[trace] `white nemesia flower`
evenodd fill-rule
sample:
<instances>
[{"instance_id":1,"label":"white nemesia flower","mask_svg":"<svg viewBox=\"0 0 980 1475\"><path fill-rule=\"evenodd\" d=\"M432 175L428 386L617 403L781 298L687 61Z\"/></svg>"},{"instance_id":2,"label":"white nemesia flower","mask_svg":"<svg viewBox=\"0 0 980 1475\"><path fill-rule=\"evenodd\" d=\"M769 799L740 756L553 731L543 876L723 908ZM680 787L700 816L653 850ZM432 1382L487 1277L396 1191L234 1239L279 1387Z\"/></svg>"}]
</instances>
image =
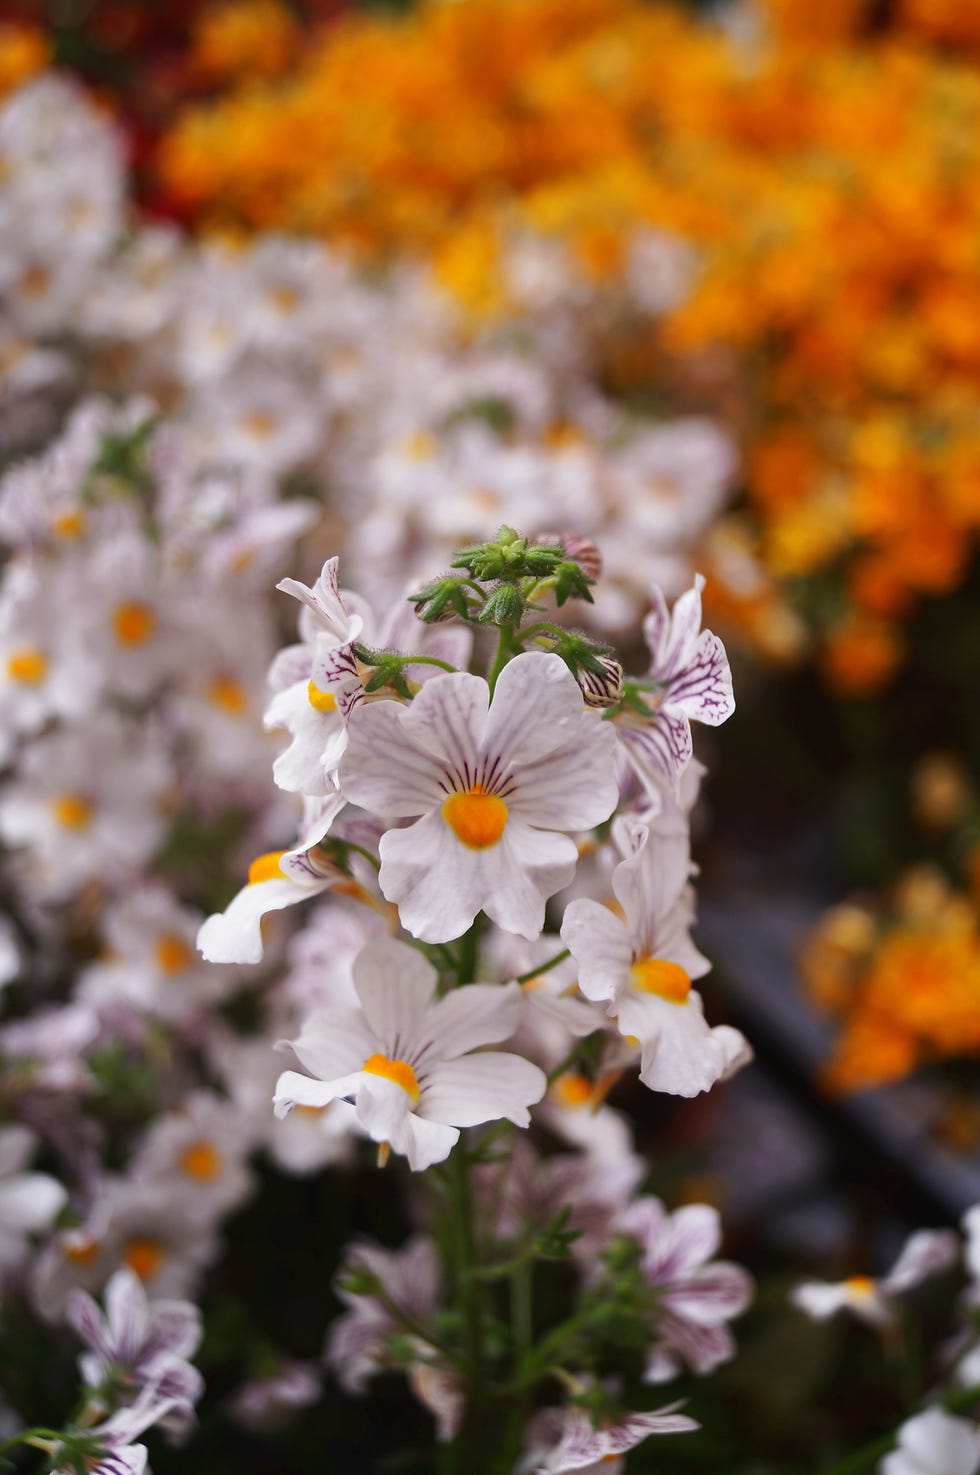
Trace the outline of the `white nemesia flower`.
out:
<instances>
[{"instance_id":1,"label":"white nemesia flower","mask_svg":"<svg viewBox=\"0 0 980 1475\"><path fill-rule=\"evenodd\" d=\"M693 586L678 599L670 613L660 587L652 586L653 608L644 621L644 633L651 652L650 676L656 687L649 697L650 715L644 718L627 706L615 719L625 754L655 796L659 791L672 791L693 755L690 721L695 720L714 726L722 724L735 711L731 675L723 643L711 631L701 629L701 592L705 579L698 573Z\"/></svg>"},{"instance_id":2,"label":"white nemesia flower","mask_svg":"<svg viewBox=\"0 0 980 1475\"><path fill-rule=\"evenodd\" d=\"M634 1201L613 1222L613 1231L631 1236L640 1243L640 1267L646 1282L658 1290L657 1337L650 1350L643 1380L657 1384L677 1376L683 1364L703 1376L735 1355L735 1343L726 1323L743 1312L752 1300L753 1280L738 1264L712 1260L721 1243L721 1223L717 1210L705 1204L686 1204L671 1215L657 1198L645 1196Z\"/></svg>"},{"instance_id":3,"label":"white nemesia flower","mask_svg":"<svg viewBox=\"0 0 980 1475\"><path fill-rule=\"evenodd\" d=\"M980 1430L969 1420L951 1415L941 1408L934 1406L906 1421L899 1429L897 1448L881 1460L878 1467L879 1475L975 1475L980 1465Z\"/></svg>"},{"instance_id":4,"label":"white nemesia flower","mask_svg":"<svg viewBox=\"0 0 980 1475\"><path fill-rule=\"evenodd\" d=\"M652 1089L689 1097L707 1090L745 1058L747 1046L738 1031L726 1026L710 1027L704 1019L702 1000L690 983L708 971L710 965L693 944L689 931L693 918L693 896L688 881L690 866L686 837L652 837L648 826L638 820L616 826L617 838L628 856L613 871L612 886L625 918L597 902L583 897L567 905L560 934L579 964L579 988L587 999L606 1001L622 1035L639 1040L642 1049L640 1079Z\"/></svg>"},{"instance_id":5,"label":"white nemesia flower","mask_svg":"<svg viewBox=\"0 0 980 1475\"><path fill-rule=\"evenodd\" d=\"M573 840L557 831L590 829L608 817L618 798L612 760L615 744L613 729L585 707L577 684L560 657L531 651L515 658L501 672L491 704L488 683L468 673L447 674L430 680L407 707L390 700L360 707L352 716L348 750L341 765L340 782L346 797L388 820L414 819L414 824L388 830L380 841L382 893L398 905L404 927L425 942L446 942L463 934L481 909L503 929L534 940L543 929L545 900L572 880L578 853Z\"/></svg>"},{"instance_id":6,"label":"white nemesia flower","mask_svg":"<svg viewBox=\"0 0 980 1475\"><path fill-rule=\"evenodd\" d=\"M212 914L201 926L197 935L197 947L207 962L247 964L261 961L263 954L262 921L266 914L297 904L350 879L315 849L346 802L341 795L335 792L318 803L314 802L316 817L312 825L306 826L300 842L291 850L265 852L250 863L246 886L233 897L223 912Z\"/></svg>"},{"instance_id":7,"label":"white nemesia flower","mask_svg":"<svg viewBox=\"0 0 980 1475\"><path fill-rule=\"evenodd\" d=\"M37 1147L37 1137L26 1126L14 1124L0 1128L0 1274L17 1267L28 1255L28 1237L49 1227L67 1199L66 1188L49 1175L25 1170Z\"/></svg>"},{"instance_id":8,"label":"white nemesia flower","mask_svg":"<svg viewBox=\"0 0 980 1475\"><path fill-rule=\"evenodd\" d=\"M883 1329L894 1322L894 1298L918 1285L929 1276L941 1273L955 1264L959 1256L959 1241L953 1230L922 1230L913 1234L907 1242L891 1270L879 1280L861 1274L836 1283L819 1281L803 1282L790 1293L790 1302L815 1320L824 1320L845 1309L869 1324Z\"/></svg>"},{"instance_id":9,"label":"white nemesia flower","mask_svg":"<svg viewBox=\"0 0 980 1475\"><path fill-rule=\"evenodd\" d=\"M416 1172L446 1158L459 1137L459 1128L503 1118L525 1127L530 1121L528 1106L541 1099L547 1085L544 1073L528 1061L504 1051L475 1052L512 1035L524 1003L518 986L468 985L434 1002L437 974L422 956L408 945L384 938L369 943L354 963L353 974L360 1009L323 1007L310 1015L292 1049L313 1078L289 1071L280 1077L275 1096L276 1115L284 1116L296 1105L321 1107L339 1098L353 1099L358 1119L373 1140L405 1154Z\"/></svg>"},{"instance_id":10,"label":"white nemesia flower","mask_svg":"<svg viewBox=\"0 0 980 1475\"><path fill-rule=\"evenodd\" d=\"M516 1468L520 1475L564 1475L567 1471L580 1475L617 1475L624 1467L623 1456L651 1435L689 1432L701 1427L694 1419L676 1412L680 1404L672 1404L654 1412L628 1414L617 1423L594 1428L586 1410L578 1406L545 1410L533 1421L530 1432L532 1448Z\"/></svg>"}]
</instances>

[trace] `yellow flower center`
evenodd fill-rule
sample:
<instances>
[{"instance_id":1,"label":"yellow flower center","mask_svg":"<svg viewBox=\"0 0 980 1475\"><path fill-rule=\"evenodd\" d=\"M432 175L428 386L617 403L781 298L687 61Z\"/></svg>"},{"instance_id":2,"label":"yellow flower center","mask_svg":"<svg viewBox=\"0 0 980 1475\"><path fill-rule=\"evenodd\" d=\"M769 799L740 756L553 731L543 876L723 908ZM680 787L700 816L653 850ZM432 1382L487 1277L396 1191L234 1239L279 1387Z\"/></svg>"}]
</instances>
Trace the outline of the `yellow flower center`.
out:
<instances>
[{"instance_id":1,"label":"yellow flower center","mask_svg":"<svg viewBox=\"0 0 980 1475\"><path fill-rule=\"evenodd\" d=\"M554 1094L562 1105L573 1107L581 1107L590 1103L593 1095L594 1084L587 1076L573 1072L566 1072L557 1078L553 1087Z\"/></svg>"},{"instance_id":2,"label":"yellow flower center","mask_svg":"<svg viewBox=\"0 0 980 1475\"><path fill-rule=\"evenodd\" d=\"M184 938L176 934L164 934L159 937L155 949L156 961L162 972L168 975L174 975L184 971L192 962L194 955L190 946Z\"/></svg>"},{"instance_id":3,"label":"yellow flower center","mask_svg":"<svg viewBox=\"0 0 980 1475\"><path fill-rule=\"evenodd\" d=\"M136 1237L126 1244L123 1255L124 1262L144 1281L150 1279L157 1273L164 1259L163 1251L159 1243L153 1239Z\"/></svg>"},{"instance_id":4,"label":"yellow flower center","mask_svg":"<svg viewBox=\"0 0 980 1475\"><path fill-rule=\"evenodd\" d=\"M8 658L7 667L8 676L13 681L25 684L37 684L44 678L48 665L47 658L41 650L35 647L23 647L13 651Z\"/></svg>"},{"instance_id":5,"label":"yellow flower center","mask_svg":"<svg viewBox=\"0 0 980 1475\"><path fill-rule=\"evenodd\" d=\"M179 1160L182 1171L189 1176L201 1182L212 1182L220 1173L222 1165L221 1155L211 1142L202 1139L190 1144L181 1155Z\"/></svg>"},{"instance_id":6,"label":"yellow flower center","mask_svg":"<svg viewBox=\"0 0 980 1475\"><path fill-rule=\"evenodd\" d=\"M56 516L51 525L52 531L56 537L66 540L73 540L83 532L85 525L84 515L81 511L75 510Z\"/></svg>"},{"instance_id":7,"label":"yellow flower center","mask_svg":"<svg viewBox=\"0 0 980 1475\"><path fill-rule=\"evenodd\" d=\"M260 440L268 440L275 431L276 423L272 416L265 412L257 411L248 414L243 417L242 424L246 431L254 438Z\"/></svg>"},{"instance_id":8,"label":"yellow flower center","mask_svg":"<svg viewBox=\"0 0 980 1475\"><path fill-rule=\"evenodd\" d=\"M240 683L231 677L219 676L212 681L208 689L208 697L213 704L233 716L239 716L245 713L249 704L246 691Z\"/></svg>"},{"instance_id":9,"label":"yellow flower center","mask_svg":"<svg viewBox=\"0 0 980 1475\"><path fill-rule=\"evenodd\" d=\"M67 793L56 797L52 802L52 807L57 820L63 827L73 830L83 830L90 824L93 812L93 804L86 798L78 794Z\"/></svg>"},{"instance_id":10,"label":"yellow flower center","mask_svg":"<svg viewBox=\"0 0 980 1475\"><path fill-rule=\"evenodd\" d=\"M280 862L286 851L263 853L250 863L248 874L248 884L254 884L275 879L285 879L280 866Z\"/></svg>"},{"instance_id":11,"label":"yellow flower center","mask_svg":"<svg viewBox=\"0 0 980 1475\"><path fill-rule=\"evenodd\" d=\"M331 712L335 710L337 705L335 697L332 693L321 691L311 679L308 684L308 698L311 706L320 712Z\"/></svg>"},{"instance_id":12,"label":"yellow flower center","mask_svg":"<svg viewBox=\"0 0 980 1475\"><path fill-rule=\"evenodd\" d=\"M86 1266L94 1262L99 1252L100 1244L96 1239L86 1235L78 1235L66 1240L63 1245L63 1252L66 1258L76 1264Z\"/></svg>"},{"instance_id":13,"label":"yellow flower center","mask_svg":"<svg viewBox=\"0 0 980 1475\"><path fill-rule=\"evenodd\" d=\"M463 844L474 849L490 848L499 842L508 820L508 811L506 803L496 795L486 793L481 784L476 784L467 791L450 794L443 803L441 811L443 818Z\"/></svg>"},{"instance_id":14,"label":"yellow flower center","mask_svg":"<svg viewBox=\"0 0 980 1475\"><path fill-rule=\"evenodd\" d=\"M867 1299L874 1295L875 1287L874 1282L871 1277L859 1275L846 1279L844 1284L849 1293L857 1299Z\"/></svg>"},{"instance_id":15,"label":"yellow flower center","mask_svg":"<svg viewBox=\"0 0 980 1475\"><path fill-rule=\"evenodd\" d=\"M122 603L116 607L113 617L113 625L117 639L122 645L137 646L146 642L154 632L156 625L156 617L154 611L148 606L140 602L133 601Z\"/></svg>"},{"instance_id":16,"label":"yellow flower center","mask_svg":"<svg viewBox=\"0 0 980 1475\"><path fill-rule=\"evenodd\" d=\"M408 435L402 443L401 449L403 454L409 459L419 461L430 459L435 454L437 446L435 438L430 432L423 430L418 430Z\"/></svg>"},{"instance_id":17,"label":"yellow flower center","mask_svg":"<svg viewBox=\"0 0 980 1475\"><path fill-rule=\"evenodd\" d=\"M654 994L672 1003L685 1004L691 988L691 980L686 971L677 964L661 959L646 957L633 964L630 970L631 986L643 992Z\"/></svg>"},{"instance_id":18,"label":"yellow flower center","mask_svg":"<svg viewBox=\"0 0 980 1475\"><path fill-rule=\"evenodd\" d=\"M418 1102L420 1094L417 1078L411 1065L404 1061L396 1059L392 1060L380 1053L375 1053L363 1064L362 1071L383 1077L393 1082L404 1090L414 1104Z\"/></svg>"}]
</instances>

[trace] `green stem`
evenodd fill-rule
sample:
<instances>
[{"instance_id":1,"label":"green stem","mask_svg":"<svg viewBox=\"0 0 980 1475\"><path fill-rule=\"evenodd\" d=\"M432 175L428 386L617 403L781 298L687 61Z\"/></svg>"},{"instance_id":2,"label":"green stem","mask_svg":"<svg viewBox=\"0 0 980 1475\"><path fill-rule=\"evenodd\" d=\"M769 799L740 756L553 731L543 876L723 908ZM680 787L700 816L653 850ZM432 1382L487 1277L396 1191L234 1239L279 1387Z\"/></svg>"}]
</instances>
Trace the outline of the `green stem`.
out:
<instances>
[{"instance_id":1,"label":"green stem","mask_svg":"<svg viewBox=\"0 0 980 1475\"><path fill-rule=\"evenodd\" d=\"M564 949L543 964L530 970L516 978L517 984L522 984L547 972L554 968L570 956L569 949Z\"/></svg>"},{"instance_id":2,"label":"green stem","mask_svg":"<svg viewBox=\"0 0 980 1475\"><path fill-rule=\"evenodd\" d=\"M533 1275L534 1267L532 1258L525 1257L514 1266L511 1278L511 1315L515 1349L521 1361L526 1358L533 1344Z\"/></svg>"},{"instance_id":3,"label":"green stem","mask_svg":"<svg viewBox=\"0 0 980 1475\"><path fill-rule=\"evenodd\" d=\"M469 1157L465 1138L461 1138L448 1161L452 1210L455 1287L461 1313L465 1369L465 1421L458 1440L458 1467L462 1475L481 1475L487 1451L480 1434L485 1388L483 1333L483 1291L475 1275L476 1254L469 1172Z\"/></svg>"},{"instance_id":4,"label":"green stem","mask_svg":"<svg viewBox=\"0 0 980 1475\"><path fill-rule=\"evenodd\" d=\"M402 666L412 666L420 664L435 666L447 672L458 674L458 668L451 664L440 659L418 655L407 655L402 662Z\"/></svg>"},{"instance_id":5,"label":"green stem","mask_svg":"<svg viewBox=\"0 0 980 1475\"><path fill-rule=\"evenodd\" d=\"M491 698L494 692L497 680L507 662L511 652L513 633L513 627L509 625L502 625L499 630L497 647L488 677L488 682Z\"/></svg>"}]
</instances>

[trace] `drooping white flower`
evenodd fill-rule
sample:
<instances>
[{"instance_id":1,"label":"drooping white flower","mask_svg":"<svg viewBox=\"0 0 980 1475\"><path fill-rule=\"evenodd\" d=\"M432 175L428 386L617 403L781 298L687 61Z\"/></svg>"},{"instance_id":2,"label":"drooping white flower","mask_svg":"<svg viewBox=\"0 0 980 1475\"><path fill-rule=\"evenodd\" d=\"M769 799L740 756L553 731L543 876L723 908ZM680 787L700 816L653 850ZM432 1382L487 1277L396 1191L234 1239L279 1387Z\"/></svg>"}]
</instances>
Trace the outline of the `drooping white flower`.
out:
<instances>
[{"instance_id":1,"label":"drooping white flower","mask_svg":"<svg viewBox=\"0 0 980 1475\"><path fill-rule=\"evenodd\" d=\"M878 1280L866 1275L852 1276L841 1282L810 1281L795 1287L790 1296L792 1303L815 1320L824 1320L842 1310L847 1310L870 1325L884 1328L894 1323L894 1298L914 1288L932 1275L941 1273L955 1264L959 1256L959 1241L953 1230L923 1230L912 1233L891 1270Z\"/></svg>"},{"instance_id":2,"label":"drooping white flower","mask_svg":"<svg viewBox=\"0 0 980 1475\"><path fill-rule=\"evenodd\" d=\"M594 1427L585 1408L577 1406L545 1410L534 1419L529 1431L531 1448L517 1466L518 1475L616 1475L624 1469L624 1455L651 1435L690 1432L700 1427L694 1419L676 1412L680 1405L674 1404L653 1412L627 1414L617 1422Z\"/></svg>"},{"instance_id":3,"label":"drooping white flower","mask_svg":"<svg viewBox=\"0 0 980 1475\"><path fill-rule=\"evenodd\" d=\"M692 943L693 897L689 884L690 864L686 837L678 835L653 838L646 823L632 821L618 825L615 833L627 856L615 869L611 883L624 917L591 899L579 898L567 906L560 933L579 965L579 989L589 999L608 1002L608 1009L622 1035L638 1039L642 1050L640 1079L652 1089L690 1097L707 1090L745 1058L744 1038L729 1026L710 1027L704 1018L701 997L690 985L711 966Z\"/></svg>"},{"instance_id":4,"label":"drooping white flower","mask_svg":"<svg viewBox=\"0 0 980 1475\"><path fill-rule=\"evenodd\" d=\"M658 586L652 588L653 608L644 621L644 633L652 655L649 676L655 687L647 696L649 714L645 716L626 706L616 718L624 754L653 793L672 790L694 754L690 724L693 719L714 726L723 723L734 711L731 675L723 643L711 631L701 629L701 592L705 579L697 574L693 587L678 598L671 613Z\"/></svg>"},{"instance_id":5,"label":"drooping white flower","mask_svg":"<svg viewBox=\"0 0 980 1475\"><path fill-rule=\"evenodd\" d=\"M639 1241L641 1271L646 1282L657 1289L657 1334L648 1354L645 1381L657 1383L676 1377L685 1363L694 1373L706 1374L735 1355L735 1344L726 1323L743 1312L751 1301L754 1286L748 1273L735 1263L712 1260L721 1244L721 1226L717 1210L705 1204L685 1205L671 1215L657 1198L642 1196L615 1218L612 1229Z\"/></svg>"},{"instance_id":6,"label":"drooping white flower","mask_svg":"<svg viewBox=\"0 0 980 1475\"><path fill-rule=\"evenodd\" d=\"M879 1475L975 1475L980 1465L980 1432L974 1422L948 1413L940 1407L933 1407L904 1422L899 1429L897 1448L881 1460L878 1467Z\"/></svg>"},{"instance_id":7,"label":"drooping white flower","mask_svg":"<svg viewBox=\"0 0 980 1475\"><path fill-rule=\"evenodd\" d=\"M411 946L384 938L369 943L354 963L353 977L361 1008L324 1007L312 1013L291 1047L311 1077L288 1071L280 1077L275 1096L276 1115L284 1116L296 1105L321 1107L337 1099L353 1100L359 1121L372 1139L406 1155L414 1171L445 1159L458 1139L460 1128L503 1118L525 1127L530 1122L528 1107L543 1096L547 1079L539 1068L511 1053L480 1049L512 1035L524 1003L518 986L468 985L435 1002L436 972Z\"/></svg>"},{"instance_id":8,"label":"drooping white flower","mask_svg":"<svg viewBox=\"0 0 980 1475\"><path fill-rule=\"evenodd\" d=\"M346 884L350 879L316 849L346 801L335 791L320 802L312 801L308 809L308 823L298 844L290 850L265 852L250 863L247 884L231 900L223 912L213 914L201 925L197 937L197 946L204 958L211 963L257 963L263 956L262 920L269 913L300 903L334 886Z\"/></svg>"},{"instance_id":9,"label":"drooping white flower","mask_svg":"<svg viewBox=\"0 0 980 1475\"><path fill-rule=\"evenodd\" d=\"M341 788L349 799L391 821L414 820L382 836L380 884L385 897L397 904L404 927L426 942L444 942L462 935L481 909L504 929L532 939L543 929L545 900L572 880L577 856L576 845L564 831L588 829L608 818L618 798L612 762L616 734L595 713L587 711L574 678L559 657L530 651L515 658L501 672L491 704L488 683L468 673L447 674L430 680L407 707L390 700L360 707L351 717L349 747L340 769Z\"/></svg>"}]
</instances>

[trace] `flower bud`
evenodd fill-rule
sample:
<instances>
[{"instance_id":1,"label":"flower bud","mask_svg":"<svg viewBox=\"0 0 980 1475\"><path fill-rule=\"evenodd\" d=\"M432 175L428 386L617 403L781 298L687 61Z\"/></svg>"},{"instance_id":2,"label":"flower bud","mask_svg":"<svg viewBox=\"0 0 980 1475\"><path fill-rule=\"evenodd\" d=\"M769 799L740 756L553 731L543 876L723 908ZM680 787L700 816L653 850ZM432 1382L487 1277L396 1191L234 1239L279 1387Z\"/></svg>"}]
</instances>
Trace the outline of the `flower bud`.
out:
<instances>
[{"instance_id":1,"label":"flower bud","mask_svg":"<svg viewBox=\"0 0 980 1475\"><path fill-rule=\"evenodd\" d=\"M575 674L586 705L593 708L607 708L615 705L622 699L623 693L624 672L620 662L611 656L601 655L594 658L596 667L602 669L588 669L584 666L580 666Z\"/></svg>"}]
</instances>

